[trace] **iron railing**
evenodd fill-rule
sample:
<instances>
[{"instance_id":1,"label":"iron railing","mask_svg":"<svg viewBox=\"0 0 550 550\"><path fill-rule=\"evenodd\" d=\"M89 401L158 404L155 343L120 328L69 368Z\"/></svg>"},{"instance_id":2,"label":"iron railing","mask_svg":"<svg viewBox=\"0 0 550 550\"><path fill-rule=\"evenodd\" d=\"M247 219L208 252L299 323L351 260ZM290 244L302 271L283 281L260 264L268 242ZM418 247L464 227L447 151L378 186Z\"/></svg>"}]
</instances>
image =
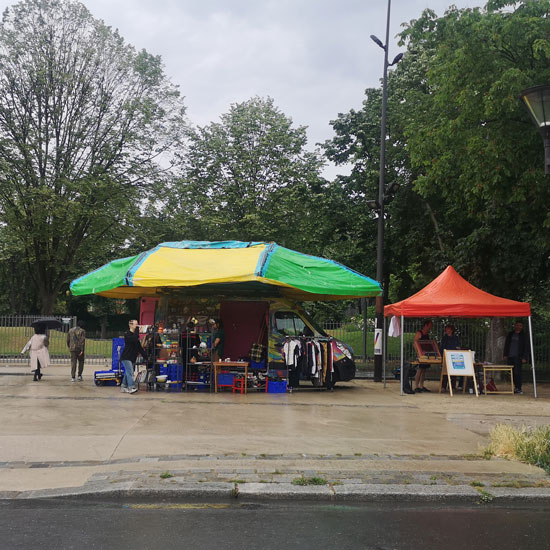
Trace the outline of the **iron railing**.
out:
<instances>
[{"instance_id":1,"label":"iron railing","mask_svg":"<svg viewBox=\"0 0 550 550\"><path fill-rule=\"evenodd\" d=\"M374 330L370 321L365 328L361 318L354 318L346 321L330 321L323 324L324 330L339 340L352 347L357 361L361 369L368 374L373 374L374 351L373 338ZM445 323L452 322L463 348L475 350L476 361L490 360L488 342L490 323L490 319L433 319L432 336L439 343L444 332ZM533 344L536 370L538 378L550 380L550 323L539 320L533 320ZM413 343L415 333L422 328L422 320L404 318L404 360L409 361L416 358ZM392 376L391 371L400 365L400 338L387 337L386 354L386 370L388 378ZM501 354L504 343L502 339L498 344ZM506 325L507 331L512 329L512 321ZM527 324L523 330L528 329Z\"/></svg>"},{"instance_id":2,"label":"iron railing","mask_svg":"<svg viewBox=\"0 0 550 550\"><path fill-rule=\"evenodd\" d=\"M0 320L0 361L5 363L26 365L29 360L28 354L21 355L21 351L35 331L31 326L32 322L44 317L40 315L1 315ZM62 329L49 331L49 348L50 358L52 362L68 361L69 353L66 341L66 334L71 327L76 326L77 318L73 317L51 316L62 322ZM111 344L112 340L91 338L87 337L86 342L86 363L104 365L106 361L110 361L111 355Z\"/></svg>"}]
</instances>

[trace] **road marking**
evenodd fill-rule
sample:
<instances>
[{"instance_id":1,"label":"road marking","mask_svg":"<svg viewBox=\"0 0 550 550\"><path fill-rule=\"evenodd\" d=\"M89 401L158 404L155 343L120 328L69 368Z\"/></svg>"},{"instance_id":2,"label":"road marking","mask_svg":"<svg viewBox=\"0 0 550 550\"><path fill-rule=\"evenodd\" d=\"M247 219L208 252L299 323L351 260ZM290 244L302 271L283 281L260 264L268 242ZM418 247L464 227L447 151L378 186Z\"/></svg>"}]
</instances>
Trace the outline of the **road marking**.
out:
<instances>
[{"instance_id":1,"label":"road marking","mask_svg":"<svg viewBox=\"0 0 550 550\"><path fill-rule=\"evenodd\" d=\"M133 509L225 509L230 507L230 504L132 504L130 505L125 505L125 507Z\"/></svg>"}]
</instances>

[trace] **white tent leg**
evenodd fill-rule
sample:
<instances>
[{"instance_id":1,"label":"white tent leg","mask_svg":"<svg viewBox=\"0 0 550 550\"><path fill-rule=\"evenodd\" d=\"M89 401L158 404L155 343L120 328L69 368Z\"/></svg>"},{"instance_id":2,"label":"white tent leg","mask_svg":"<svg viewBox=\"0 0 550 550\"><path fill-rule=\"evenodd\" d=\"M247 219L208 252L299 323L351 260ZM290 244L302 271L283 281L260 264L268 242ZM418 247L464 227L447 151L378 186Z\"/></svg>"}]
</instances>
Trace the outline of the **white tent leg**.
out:
<instances>
[{"instance_id":1,"label":"white tent leg","mask_svg":"<svg viewBox=\"0 0 550 550\"><path fill-rule=\"evenodd\" d=\"M529 327L530 347L531 358L532 370L533 383L534 393L534 397L537 398L536 376L535 371L534 349L533 346L533 335L531 317L530 315L528 318Z\"/></svg>"},{"instance_id":2,"label":"white tent leg","mask_svg":"<svg viewBox=\"0 0 550 550\"><path fill-rule=\"evenodd\" d=\"M404 359L403 355L404 347L404 317L402 314L401 319L401 325L400 348L400 396L404 395L403 387L404 379L404 372L403 374L404 366Z\"/></svg>"}]
</instances>

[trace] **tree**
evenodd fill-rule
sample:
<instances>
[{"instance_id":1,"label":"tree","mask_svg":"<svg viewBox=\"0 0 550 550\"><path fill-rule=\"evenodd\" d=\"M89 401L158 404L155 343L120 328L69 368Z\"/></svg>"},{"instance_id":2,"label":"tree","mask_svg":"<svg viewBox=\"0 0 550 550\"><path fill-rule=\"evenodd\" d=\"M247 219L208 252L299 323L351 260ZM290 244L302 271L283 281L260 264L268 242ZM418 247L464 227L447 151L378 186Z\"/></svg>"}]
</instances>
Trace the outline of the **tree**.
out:
<instances>
[{"instance_id":1,"label":"tree","mask_svg":"<svg viewBox=\"0 0 550 550\"><path fill-rule=\"evenodd\" d=\"M352 165L351 174L344 176L339 176L332 185L341 212L347 214L337 217L341 226L334 231L336 238L335 247L348 249L346 257L340 260L361 272L374 276L376 271L377 223L376 213L369 207L368 202L378 197L380 144L381 90L368 88L361 111L351 110L331 122L336 136L324 143L325 155L337 165ZM430 223L429 214L431 207L413 188L415 174L411 169L403 135L403 126L396 80L390 77L389 84L388 127L386 147L386 185L398 183L400 187L393 200L386 205L384 260L385 287L390 289L389 298L393 301L408 296L418 275L417 260L425 239L424 228Z\"/></svg>"},{"instance_id":2,"label":"tree","mask_svg":"<svg viewBox=\"0 0 550 550\"><path fill-rule=\"evenodd\" d=\"M256 97L244 102L232 105L228 113L222 115L220 121L191 131L189 137L189 148L182 160L182 178L177 187L177 202L172 205L179 221L180 233L188 238L215 240L235 239L276 241L282 244L291 244L304 252L312 232L307 223L317 217L318 205L316 201L317 195L322 192L323 182L320 177L321 161L318 154L306 151L306 128L293 126L292 120L279 110L272 99Z\"/></svg>"},{"instance_id":3,"label":"tree","mask_svg":"<svg viewBox=\"0 0 550 550\"><path fill-rule=\"evenodd\" d=\"M542 284L548 280L550 247L550 210L539 207L550 202L550 190L543 173L542 143L518 98L520 90L528 86L548 81L550 77L550 2L545 0L512 2L507 0L492 0L482 9L450 9L440 19L428 9L401 34L408 47L408 69L429 59L423 87L409 87L399 67L394 75L403 81L401 104L409 110L402 123L412 166L418 173L414 187L424 199L437 199L439 206L435 214L442 229L438 235L446 260L453 263L469 280L489 291L512 298L527 299L536 297Z\"/></svg>"},{"instance_id":4,"label":"tree","mask_svg":"<svg viewBox=\"0 0 550 550\"><path fill-rule=\"evenodd\" d=\"M550 199L550 188L544 178L542 142L517 97L522 88L550 80L550 3L546 1L490 1L484 10L450 8L442 18L427 9L419 19L410 23L400 37L408 52L388 77L388 122L386 182L398 182L401 186L392 203L387 206L384 272L390 275L385 283L391 302L403 298L422 287L451 263L469 280L490 292L517 299L534 301L535 309L548 301L547 283L550 266L550 211L544 207ZM338 164L353 163L352 174L338 179L351 216L346 221L349 233L371 262L362 269L371 274L374 269L376 222L365 201L377 197L379 152L380 90L368 89L362 110L342 114L332 123L336 136L325 144L326 156Z\"/></svg>"},{"instance_id":5,"label":"tree","mask_svg":"<svg viewBox=\"0 0 550 550\"><path fill-rule=\"evenodd\" d=\"M164 77L161 59L127 45L118 33L94 18L81 3L71 0L24 0L5 11L0 29L0 220L7 224L9 236L20 244L30 277L40 296L42 313L51 313L59 292L72 276L81 273L85 257L91 250L100 255L131 236L128 229L141 201L147 201L151 182L160 180L170 166L172 152L182 144L185 129L184 108L177 89Z\"/></svg>"}]
</instances>

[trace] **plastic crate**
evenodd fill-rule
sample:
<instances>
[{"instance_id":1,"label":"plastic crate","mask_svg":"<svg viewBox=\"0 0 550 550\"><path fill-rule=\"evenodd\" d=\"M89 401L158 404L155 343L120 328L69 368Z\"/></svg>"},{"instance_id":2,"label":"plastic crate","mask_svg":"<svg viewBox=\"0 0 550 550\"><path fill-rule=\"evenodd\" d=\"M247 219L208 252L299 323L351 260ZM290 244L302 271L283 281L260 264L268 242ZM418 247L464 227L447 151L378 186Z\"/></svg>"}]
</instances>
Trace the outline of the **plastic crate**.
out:
<instances>
[{"instance_id":1,"label":"plastic crate","mask_svg":"<svg viewBox=\"0 0 550 550\"><path fill-rule=\"evenodd\" d=\"M267 384L267 392L270 393L286 393L287 389L287 381L275 381L269 380Z\"/></svg>"},{"instance_id":2,"label":"plastic crate","mask_svg":"<svg viewBox=\"0 0 550 550\"><path fill-rule=\"evenodd\" d=\"M229 373L219 373L218 376L218 387L221 386L230 386L232 387L234 379L234 375Z\"/></svg>"},{"instance_id":3,"label":"plastic crate","mask_svg":"<svg viewBox=\"0 0 550 550\"><path fill-rule=\"evenodd\" d=\"M112 369L117 370L119 366L119 357L122 352L124 348L124 337L117 337L112 339Z\"/></svg>"},{"instance_id":4,"label":"plastic crate","mask_svg":"<svg viewBox=\"0 0 550 550\"><path fill-rule=\"evenodd\" d=\"M258 362L255 361L251 361L250 364L250 369L265 369L266 367L266 362L267 361L263 360Z\"/></svg>"}]
</instances>

